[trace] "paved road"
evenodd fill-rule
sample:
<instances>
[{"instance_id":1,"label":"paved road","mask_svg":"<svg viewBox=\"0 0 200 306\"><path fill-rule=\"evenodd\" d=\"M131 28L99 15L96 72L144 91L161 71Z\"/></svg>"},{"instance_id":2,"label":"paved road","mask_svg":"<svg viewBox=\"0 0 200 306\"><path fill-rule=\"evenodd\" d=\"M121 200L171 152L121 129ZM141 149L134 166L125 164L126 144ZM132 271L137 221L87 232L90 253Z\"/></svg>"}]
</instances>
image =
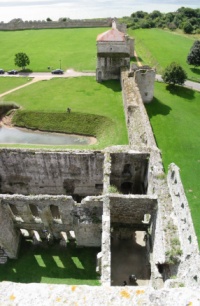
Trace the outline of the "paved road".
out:
<instances>
[{"instance_id":1,"label":"paved road","mask_svg":"<svg viewBox=\"0 0 200 306\"><path fill-rule=\"evenodd\" d=\"M70 77L87 76L95 76L95 72L86 72L88 71L82 72L78 72L72 69L67 69L63 74L59 75L53 74L50 72L38 72L24 73L20 73L16 75L9 75L5 73L5 74L0 76L5 77L28 77L35 78L46 79L50 79L56 77Z\"/></svg>"},{"instance_id":2,"label":"paved road","mask_svg":"<svg viewBox=\"0 0 200 306\"><path fill-rule=\"evenodd\" d=\"M28 77L35 78L35 81L43 80L47 80L56 77L70 77L89 76L95 76L95 72L78 72L72 69L68 69L68 70L63 73L65 74L60 75L56 75L52 74L49 72L42 72L24 73L20 73L17 75L11 75L5 74L0 76L1 77L8 77L6 76L13 77ZM198 83L187 80L183 86L194 90L200 91L200 83ZM163 82L161 75L156 74L156 80L162 82Z\"/></svg>"},{"instance_id":3,"label":"paved road","mask_svg":"<svg viewBox=\"0 0 200 306\"><path fill-rule=\"evenodd\" d=\"M194 82L188 80L186 81L185 82L183 86L187 88L194 89L192 90L200 91L200 83ZM163 79L162 79L161 75L156 75L156 80L160 82L163 82Z\"/></svg>"}]
</instances>

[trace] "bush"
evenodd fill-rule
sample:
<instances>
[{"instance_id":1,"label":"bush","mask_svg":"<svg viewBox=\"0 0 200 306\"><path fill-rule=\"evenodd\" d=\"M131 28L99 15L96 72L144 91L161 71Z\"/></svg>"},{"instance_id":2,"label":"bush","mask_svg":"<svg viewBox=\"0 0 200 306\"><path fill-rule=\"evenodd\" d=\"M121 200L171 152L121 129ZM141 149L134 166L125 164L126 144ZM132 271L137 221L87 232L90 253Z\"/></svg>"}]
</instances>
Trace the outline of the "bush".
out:
<instances>
[{"instance_id":1,"label":"bush","mask_svg":"<svg viewBox=\"0 0 200 306\"><path fill-rule=\"evenodd\" d=\"M189 23L188 21L184 23L183 28L184 32L187 34L191 34L193 31L193 27L190 22Z\"/></svg>"},{"instance_id":2,"label":"bush","mask_svg":"<svg viewBox=\"0 0 200 306\"><path fill-rule=\"evenodd\" d=\"M173 62L168 66L166 68L162 76L164 82L166 83L176 85L174 84L183 85L186 79L187 79L187 75L186 73L180 65L175 62Z\"/></svg>"},{"instance_id":3,"label":"bush","mask_svg":"<svg viewBox=\"0 0 200 306\"><path fill-rule=\"evenodd\" d=\"M190 52L187 57L187 62L189 65L200 66L200 41L198 40L196 41L195 41L191 49L190 48Z\"/></svg>"}]
</instances>

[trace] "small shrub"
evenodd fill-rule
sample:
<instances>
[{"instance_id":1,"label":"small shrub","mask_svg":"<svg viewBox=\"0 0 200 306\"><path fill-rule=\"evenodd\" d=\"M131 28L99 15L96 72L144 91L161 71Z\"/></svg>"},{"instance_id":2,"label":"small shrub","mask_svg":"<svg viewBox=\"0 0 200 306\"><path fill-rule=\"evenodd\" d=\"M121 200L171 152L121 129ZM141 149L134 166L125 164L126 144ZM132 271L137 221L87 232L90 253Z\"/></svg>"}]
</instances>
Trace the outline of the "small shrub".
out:
<instances>
[{"instance_id":1,"label":"small shrub","mask_svg":"<svg viewBox=\"0 0 200 306\"><path fill-rule=\"evenodd\" d=\"M119 192L116 186L112 185L110 185L109 188L109 193L119 193Z\"/></svg>"}]
</instances>

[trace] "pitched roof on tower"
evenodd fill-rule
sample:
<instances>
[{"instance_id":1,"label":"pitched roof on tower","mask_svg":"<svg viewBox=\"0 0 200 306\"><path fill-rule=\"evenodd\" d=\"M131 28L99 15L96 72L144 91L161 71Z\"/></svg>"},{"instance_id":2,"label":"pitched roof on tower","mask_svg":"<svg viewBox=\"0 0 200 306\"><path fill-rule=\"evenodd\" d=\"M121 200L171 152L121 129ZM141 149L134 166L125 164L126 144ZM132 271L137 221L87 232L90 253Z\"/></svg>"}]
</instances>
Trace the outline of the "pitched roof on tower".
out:
<instances>
[{"instance_id":1,"label":"pitched roof on tower","mask_svg":"<svg viewBox=\"0 0 200 306\"><path fill-rule=\"evenodd\" d=\"M117 28L112 28L112 29L102 33L97 36L97 41L110 42L108 41L113 42L124 42L125 40L125 34L116 29Z\"/></svg>"}]
</instances>

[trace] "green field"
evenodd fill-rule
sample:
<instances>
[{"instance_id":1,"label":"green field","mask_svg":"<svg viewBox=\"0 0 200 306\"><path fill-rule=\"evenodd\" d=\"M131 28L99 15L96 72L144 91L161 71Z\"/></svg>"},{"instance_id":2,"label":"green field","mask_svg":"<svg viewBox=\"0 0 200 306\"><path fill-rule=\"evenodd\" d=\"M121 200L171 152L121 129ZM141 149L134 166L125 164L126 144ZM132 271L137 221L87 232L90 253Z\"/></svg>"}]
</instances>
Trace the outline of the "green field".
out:
<instances>
[{"instance_id":1,"label":"green field","mask_svg":"<svg viewBox=\"0 0 200 306\"><path fill-rule=\"evenodd\" d=\"M21 77L17 78L19 77L0 77L0 94L1 94L12 89L21 85L25 84L31 80L31 78Z\"/></svg>"},{"instance_id":2,"label":"green field","mask_svg":"<svg viewBox=\"0 0 200 306\"><path fill-rule=\"evenodd\" d=\"M158 146L161 150L165 169L167 171L168 166L172 161L179 166L181 170L180 174L184 185L186 195L188 199L197 236L200 246L200 209L199 205L200 197L199 181L200 165L200 158L199 154L200 150L200 139L199 135L200 127L200 93L185 88L177 87L174 88L161 83L155 83L155 93L154 101L151 103L146 105L146 107L155 136Z\"/></svg>"},{"instance_id":3,"label":"green field","mask_svg":"<svg viewBox=\"0 0 200 306\"><path fill-rule=\"evenodd\" d=\"M80 77L78 78L57 78L47 81L43 81L36 83L7 95L1 99L1 102L14 102L21 106L24 111L18 117L14 118L16 125L30 127L36 129L69 133L75 133L89 135L97 137L98 141L96 145L90 146L90 148L103 148L110 145L128 144L128 139L125 121L120 83L119 81L109 81L101 83L97 83L94 77ZM65 111L69 106L72 110L70 115Z\"/></svg>"},{"instance_id":4,"label":"green field","mask_svg":"<svg viewBox=\"0 0 200 306\"><path fill-rule=\"evenodd\" d=\"M139 57L143 64L147 64L151 66L156 67L158 73L162 74L163 69L165 69L170 63L174 61L178 63L183 67L187 74L189 79L200 82L200 68L195 70L193 66L189 66L186 62L187 56L194 41L194 37L189 37L172 32L165 31L160 29L140 29L136 30L128 30L129 35L135 38L135 45L136 51Z\"/></svg>"},{"instance_id":5,"label":"green field","mask_svg":"<svg viewBox=\"0 0 200 306\"><path fill-rule=\"evenodd\" d=\"M17 52L24 52L30 57L30 65L27 67L33 71L48 71L48 67L55 69L60 67L60 59L61 61L61 67L64 71L69 68L73 68L78 71L89 70L96 70L96 39L97 35L107 30L107 28L81 28L77 29L61 29L39 30L9 31L0 31L1 52L0 53L0 65L4 70L8 70L16 68L14 65L14 57Z\"/></svg>"},{"instance_id":6,"label":"green field","mask_svg":"<svg viewBox=\"0 0 200 306\"><path fill-rule=\"evenodd\" d=\"M100 285L99 276L96 272L96 256L100 249L96 248L84 248L78 249L68 244L67 248L62 248L56 243L53 245L44 244L41 246L34 246L31 241L22 241L18 260L13 260L9 259L8 263L4 265L0 265L0 281L10 281L20 283L44 283L55 284L78 285Z\"/></svg>"}]
</instances>

